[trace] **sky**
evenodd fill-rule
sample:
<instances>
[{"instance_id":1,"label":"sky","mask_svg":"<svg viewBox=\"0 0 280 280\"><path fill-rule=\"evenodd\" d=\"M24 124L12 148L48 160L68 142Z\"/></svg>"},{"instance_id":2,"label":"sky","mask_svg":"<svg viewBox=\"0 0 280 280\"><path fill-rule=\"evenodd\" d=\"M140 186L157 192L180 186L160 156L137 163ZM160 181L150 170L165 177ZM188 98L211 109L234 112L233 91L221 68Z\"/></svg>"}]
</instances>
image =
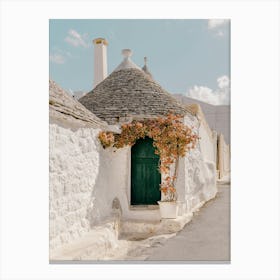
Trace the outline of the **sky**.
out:
<instances>
[{"instance_id":1,"label":"sky","mask_svg":"<svg viewBox=\"0 0 280 280\"><path fill-rule=\"evenodd\" d=\"M109 75L122 61L121 50L127 48L133 50L132 61L142 68L144 64L144 56L148 58L147 65L155 80L170 93L179 93L215 105L230 104L230 21L226 19L144 19L88 19L66 20L51 19L49 23L49 67L50 77L68 92L81 91L87 92L93 89L93 39L100 37L105 38L109 43L107 48L108 70Z\"/></svg>"}]
</instances>

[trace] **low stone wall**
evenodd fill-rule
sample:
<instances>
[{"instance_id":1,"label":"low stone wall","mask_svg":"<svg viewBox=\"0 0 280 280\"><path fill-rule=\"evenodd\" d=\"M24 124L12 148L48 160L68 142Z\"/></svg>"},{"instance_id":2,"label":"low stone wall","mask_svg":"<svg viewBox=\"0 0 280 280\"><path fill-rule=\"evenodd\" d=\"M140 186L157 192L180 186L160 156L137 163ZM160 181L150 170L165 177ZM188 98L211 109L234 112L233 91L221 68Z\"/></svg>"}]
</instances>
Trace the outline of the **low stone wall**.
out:
<instances>
[{"instance_id":1,"label":"low stone wall","mask_svg":"<svg viewBox=\"0 0 280 280\"><path fill-rule=\"evenodd\" d=\"M99 151L101 147L97 140L98 129L88 128L82 128L75 131L61 127L55 124L50 124L49 133L49 147L50 153L49 158L50 210L50 248L54 248L77 238L82 235L90 229L90 221L88 217L88 210L94 201L93 192L99 171L100 165L100 160Z\"/></svg>"}]
</instances>

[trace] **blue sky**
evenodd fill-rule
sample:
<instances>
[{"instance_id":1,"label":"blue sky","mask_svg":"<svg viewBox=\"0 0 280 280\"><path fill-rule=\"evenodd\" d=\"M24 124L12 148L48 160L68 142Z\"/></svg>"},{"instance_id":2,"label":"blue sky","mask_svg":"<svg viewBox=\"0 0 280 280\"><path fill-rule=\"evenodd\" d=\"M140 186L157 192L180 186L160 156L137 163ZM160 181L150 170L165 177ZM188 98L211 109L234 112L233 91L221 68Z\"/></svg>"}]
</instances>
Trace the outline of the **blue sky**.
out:
<instances>
[{"instance_id":1,"label":"blue sky","mask_svg":"<svg viewBox=\"0 0 280 280\"><path fill-rule=\"evenodd\" d=\"M109 43L107 51L108 61L108 73L112 72L122 61L121 49L128 48L133 50L132 60L138 65L142 67L144 63L143 57L148 56L148 66L155 80L171 93L180 93L214 104L229 104L230 52L230 23L226 20L194 20L190 19L186 20L138 20L134 19L130 20L102 20L56 20L50 20L49 44L50 58L50 78L67 90L78 91L76 90L91 91L93 82L93 48L92 39L99 37L106 38Z\"/></svg>"}]
</instances>

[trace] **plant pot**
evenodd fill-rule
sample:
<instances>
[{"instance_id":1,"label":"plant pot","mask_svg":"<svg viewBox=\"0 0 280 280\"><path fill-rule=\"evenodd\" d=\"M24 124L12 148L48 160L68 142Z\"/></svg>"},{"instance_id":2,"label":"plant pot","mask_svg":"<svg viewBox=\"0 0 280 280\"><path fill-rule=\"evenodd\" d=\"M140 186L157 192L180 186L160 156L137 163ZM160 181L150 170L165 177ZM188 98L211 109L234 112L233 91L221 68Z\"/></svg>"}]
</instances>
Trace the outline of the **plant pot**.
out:
<instances>
[{"instance_id":1,"label":"plant pot","mask_svg":"<svg viewBox=\"0 0 280 280\"><path fill-rule=\"evenodd\" d=\"M159 204L160 210L161 218L168 219L173 219L177 218L178 212L178 205L176 201L169 202L165 201L158 201L157 203Z\"/></svg>"}]
</instances>

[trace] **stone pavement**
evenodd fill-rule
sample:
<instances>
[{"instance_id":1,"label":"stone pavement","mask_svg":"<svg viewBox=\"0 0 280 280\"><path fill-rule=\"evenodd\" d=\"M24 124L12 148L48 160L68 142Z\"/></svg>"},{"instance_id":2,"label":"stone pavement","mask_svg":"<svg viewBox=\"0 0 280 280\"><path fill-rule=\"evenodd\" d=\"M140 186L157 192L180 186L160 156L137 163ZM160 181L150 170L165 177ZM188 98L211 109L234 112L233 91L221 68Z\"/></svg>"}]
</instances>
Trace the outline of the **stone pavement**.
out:
<instances>
[{"instance_id":1,"label":"stone pavement","mask_svg":"<svg viewBox=\"0 0 280 280\"><path fill-rule=\"evenodd\" d=\"M228 185L218 185L218 192L216 198L208 202L201 208L199 212L194 213L194 216L191 222L186 225L184 229L173 238L169 239L163 246L155 247L151 248L146 261L201 261L205 262L210 261L230 261L230 186Z\"/></svg>"}]
</instances>

